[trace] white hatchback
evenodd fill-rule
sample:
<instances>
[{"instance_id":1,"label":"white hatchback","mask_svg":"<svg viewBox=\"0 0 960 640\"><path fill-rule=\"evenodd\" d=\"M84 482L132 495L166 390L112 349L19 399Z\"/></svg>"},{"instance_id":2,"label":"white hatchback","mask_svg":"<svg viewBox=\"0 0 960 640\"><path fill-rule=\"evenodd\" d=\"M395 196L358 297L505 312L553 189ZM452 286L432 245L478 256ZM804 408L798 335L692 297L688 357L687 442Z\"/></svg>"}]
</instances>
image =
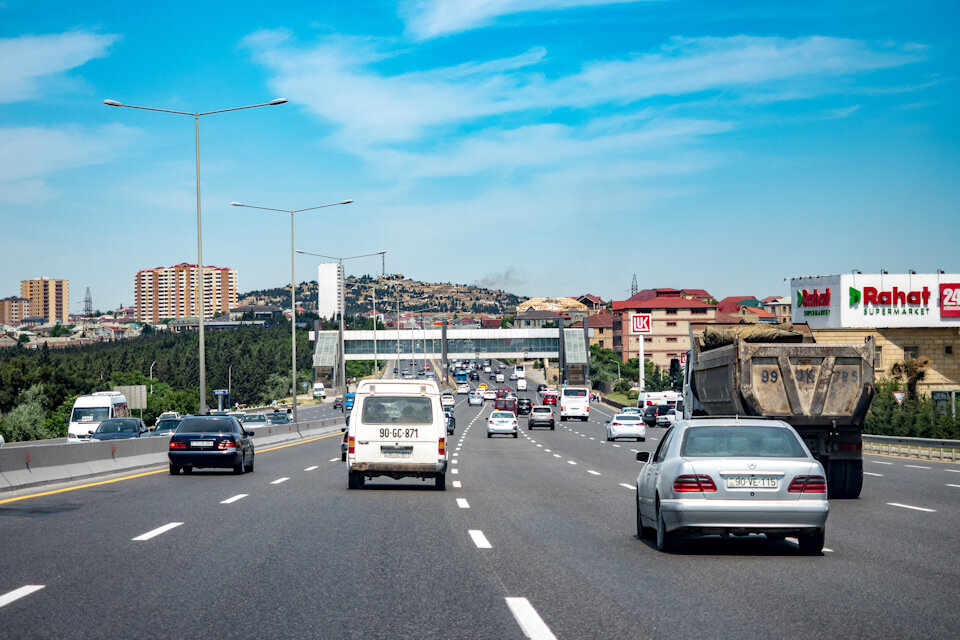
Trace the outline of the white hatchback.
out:
<instances>
[{"instance_id":1,"label":"white hatchback","mask_svg":"<svg viewBox=\"0 0 960 640\"><path fill-rule=\"evenodd\" d=\"M616 415L610 420L606 421L606 440L613 441L622 438L633 438L639 441L645 441L645 426L641 415L620 413Z\"/></svg>"},{"instance_id":2,"label":"white hatchback","mask_svg":"<svg viewBox=\"0 0 960 640\"><path fill-rule=\"evenodd\" d=\"M511 435L516 439L518 436L518 420L516 415L511 411L493 411L487 423L487 437L490 438L495 434Z\"/></svg>"}]
</instances>

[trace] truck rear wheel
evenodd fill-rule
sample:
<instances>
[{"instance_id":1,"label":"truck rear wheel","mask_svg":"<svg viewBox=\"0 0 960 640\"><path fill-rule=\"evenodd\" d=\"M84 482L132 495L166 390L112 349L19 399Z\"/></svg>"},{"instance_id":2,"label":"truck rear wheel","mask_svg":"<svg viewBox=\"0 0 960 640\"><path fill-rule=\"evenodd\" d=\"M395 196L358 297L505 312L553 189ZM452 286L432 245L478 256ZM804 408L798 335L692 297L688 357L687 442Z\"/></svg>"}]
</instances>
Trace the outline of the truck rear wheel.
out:
<instances>
[{"instance_id":1,"label":"truck rear wheel","mask_svg":"<svg viewBox=\"0 0 960 640\"><path fill-rule=\"evenodd\" d=\"M828 489L830 497L841 499L851 499L858 498L862 490L863 478L863 460L830 460L828 466Z\"/></svg>"}]
</instances>

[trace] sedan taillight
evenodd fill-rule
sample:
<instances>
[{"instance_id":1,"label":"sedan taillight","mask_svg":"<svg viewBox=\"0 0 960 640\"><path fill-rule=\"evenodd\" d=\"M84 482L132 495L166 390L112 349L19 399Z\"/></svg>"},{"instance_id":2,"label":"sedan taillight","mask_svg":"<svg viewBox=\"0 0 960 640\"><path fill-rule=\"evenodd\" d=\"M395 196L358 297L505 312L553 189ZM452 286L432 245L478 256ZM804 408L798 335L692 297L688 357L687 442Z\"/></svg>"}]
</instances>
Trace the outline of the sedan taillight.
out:
<instances>
[{"instance_id":1,"label":"sedan taillight","mask_svg":"<svg viewBox=\"0 0 960 640\"><path fill-rule=\"evenodd\" d=\"M793 493L826 493L827 489L824 477L815 475L813 476L798 476L793 479L788 488L788 492Z\"/></svg>"},{"instance_id":2,"label":"sedan taillight","mask_svg":"<svg viewBox=\"0 0 960 640\"><path fill-rule=\"evenodd\" d=\"M681 475L676 478L673 486L673 490L678 493L699 492L716 492L717 489L715 483L709 475Z\"/></svg>"},{"instance_id":3,"label":"sedan taillight","mask_svg":"<svg viewBox=\"0 0 960 640\"><path fill-rule=\"evenodd\" d=\"M218 449L221 450L236 449L237 445L234 440L230 439L231 440L223 440L218 443Z\"/></svg>"},{"instance_id":4,"label":"sedan taillight","mask_svg":"<svg viewBox=\"0 0 960 640\"><path fill-rule=\"evenodd\" d=\"M175 441L171 440L169 444L169 449L174 450L186 449L187 447L186 442L180 441Z\"/></svg>"}]
</instances>

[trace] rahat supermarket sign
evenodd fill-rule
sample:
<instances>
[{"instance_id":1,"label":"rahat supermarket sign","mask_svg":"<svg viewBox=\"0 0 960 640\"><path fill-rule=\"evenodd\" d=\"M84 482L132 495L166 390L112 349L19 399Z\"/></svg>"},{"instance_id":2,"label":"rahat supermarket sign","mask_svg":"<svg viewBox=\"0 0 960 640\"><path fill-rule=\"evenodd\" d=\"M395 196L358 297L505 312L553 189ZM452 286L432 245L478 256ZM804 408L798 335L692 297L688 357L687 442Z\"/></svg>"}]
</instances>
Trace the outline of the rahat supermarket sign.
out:
<instances>
[{"instance_id":1,"label":"rahat supermarket sign","mask_svg":"<svg viewBox=\"0 0 960 640\"><path fill-rule=\"evenodd\" d=\"M960 326L960 274L842 274L838 275L791 279L792 298L796 303L792 310L792 320L797 323L807 323L813 328L871 328Z\"/></svg>"}]
</instances>

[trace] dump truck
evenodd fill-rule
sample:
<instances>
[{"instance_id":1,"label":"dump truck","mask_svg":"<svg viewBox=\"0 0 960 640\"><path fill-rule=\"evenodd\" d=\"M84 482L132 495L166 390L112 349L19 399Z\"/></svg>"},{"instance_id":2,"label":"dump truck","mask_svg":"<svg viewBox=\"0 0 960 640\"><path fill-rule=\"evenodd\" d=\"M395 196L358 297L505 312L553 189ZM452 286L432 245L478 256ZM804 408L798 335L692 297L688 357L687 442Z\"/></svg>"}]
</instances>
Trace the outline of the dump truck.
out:
<instances>
[{"instance_id":1,"label":"dump truck","mask_svg":"<svg viewBox=\"0 0 960 640\"><path fill-rule=\"evenodd\" d=\"M804 440L812 454L822 463L827 474L829 496L837 498L857 498L861 492L863 475L862 444L862 426L874 394L874 341L870 336L861 344L817 344L806 325L782 326L690 324L691 347L686 357L684 384L684 416L750 416L780 419L790 424Z\"/></svg>"}]
</instances>

